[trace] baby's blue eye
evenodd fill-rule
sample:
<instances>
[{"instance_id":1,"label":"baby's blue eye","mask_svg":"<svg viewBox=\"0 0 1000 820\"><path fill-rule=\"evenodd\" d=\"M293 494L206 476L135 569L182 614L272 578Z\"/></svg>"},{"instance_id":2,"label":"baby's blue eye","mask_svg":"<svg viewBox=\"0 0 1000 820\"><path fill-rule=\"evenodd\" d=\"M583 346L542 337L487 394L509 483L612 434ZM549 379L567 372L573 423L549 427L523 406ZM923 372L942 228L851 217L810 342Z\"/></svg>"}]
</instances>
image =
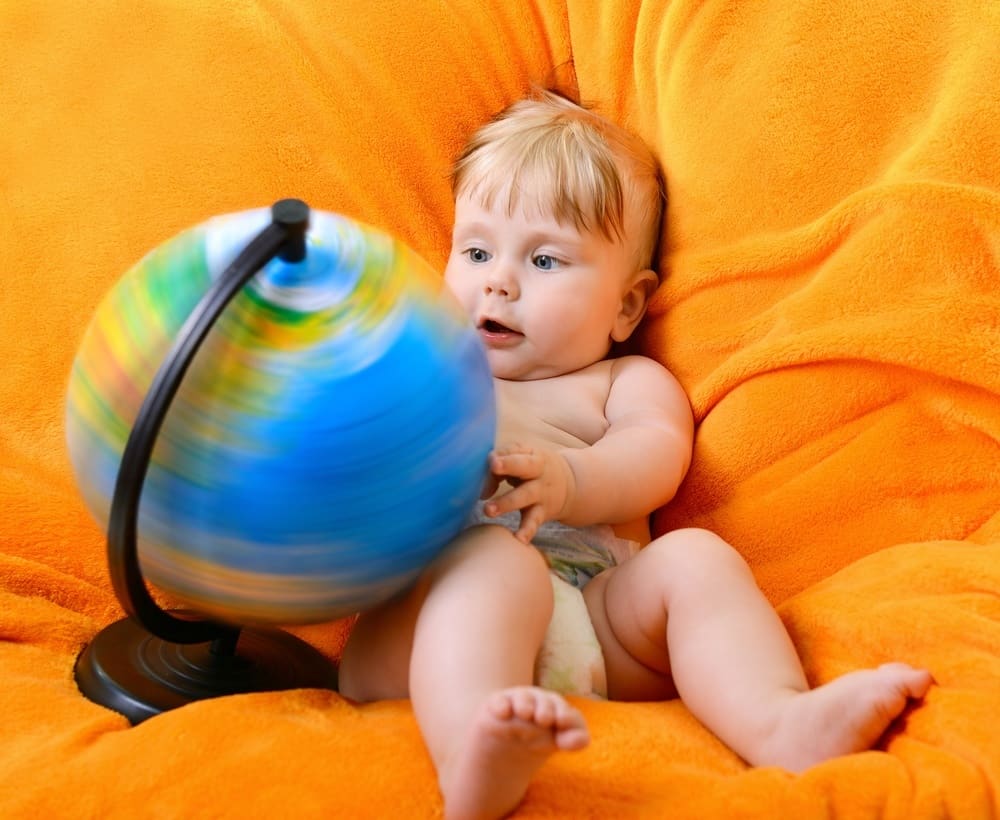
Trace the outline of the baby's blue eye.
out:
<instances>
[{"instance_id":1,"label":"baby's blue eye","mask_svg":"<svg viewBox=\"0 0 1000 820\"><path fill-rule=\"evenodd\" d=\"M465 251L465 253L474 264L481 264L487 262L491 257L487 251L479 248L471 248Z\"/></svg>"},{"instance_id":2,"label":"baby's blue eye","mask_svg":"<svg viewBox=\"0 0 1000 820\"><path fill-rule=\"evenodd\" d=\"M558 266L558 260L551 256L543 254L533 257L533 263L539 270L551 270Z\"/></svg>"}]
</instances>

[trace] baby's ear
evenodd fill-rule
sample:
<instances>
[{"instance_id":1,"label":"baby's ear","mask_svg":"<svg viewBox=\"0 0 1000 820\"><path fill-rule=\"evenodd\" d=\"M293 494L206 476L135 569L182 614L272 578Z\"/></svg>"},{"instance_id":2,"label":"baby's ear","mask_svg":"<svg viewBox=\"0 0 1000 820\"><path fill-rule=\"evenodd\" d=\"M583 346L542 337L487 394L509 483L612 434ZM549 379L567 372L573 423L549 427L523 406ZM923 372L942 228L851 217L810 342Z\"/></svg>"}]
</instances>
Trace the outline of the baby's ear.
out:
<instances>
[{"instance_id":1,"label":"baby's ear","mask_svg":"<svg viewBox=\"0 0 1000 820\"><path fill-rule=\"evenodd\" d=\"M639 271L631 277L630 282L623 294L619 311L611 336L615 342L623 342L629 338L644 315L649 301L658 284L658 278L655 272L649 268Z\"/></svg>"}]
</instances>

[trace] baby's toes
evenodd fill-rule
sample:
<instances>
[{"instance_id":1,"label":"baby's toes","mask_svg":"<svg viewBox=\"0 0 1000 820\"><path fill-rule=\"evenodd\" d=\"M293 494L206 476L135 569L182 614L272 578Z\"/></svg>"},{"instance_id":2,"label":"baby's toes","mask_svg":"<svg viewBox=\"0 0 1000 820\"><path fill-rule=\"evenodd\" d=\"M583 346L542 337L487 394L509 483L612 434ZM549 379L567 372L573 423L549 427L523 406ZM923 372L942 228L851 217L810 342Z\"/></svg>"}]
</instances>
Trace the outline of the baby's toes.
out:
<instances>
[{"instance_id":1,"label":"baby's toes","mask_svg":"<svg viewBox=\"0 0 1000 820\"><path fill-rule=\"evenodd\" d=\"M878 669L879 673L889 676L901 695L910 698L923 698L934 681L933 677L928 670L914 667L903 663L894 662L881 665Z\"/></svg>"},{"instance_id":2,"label":"baby's toes","mask_svg":"<svg viewBox=\"0 0 1000 820\"><path fill-rule=\"evenodd\" d=\"M530 688L526 687L517 687L500 691L493 694L489 702L491 712L498 720L507 720L518 719L528 722L534 722L535 708L535 699Z\"/></svg>"},{"instance_id":3,"label":"baby's toes","mask_svg":"<svg viewBox=\"0 0 1000 820\"><path fill-rule=\"evenodd\" d=\"M532 689L526 687L513 690L510 695L514 714L517 718L527 722L536 723L536 717L539 704L537 695Z\"/></svg>"},{"instance_id":4,"label":"baby's toes","mask_svg":"<svg viewBox=\"0 0 1000 820\"><path fill-rule=\"evenodd\" d=\"M542 692L536 699L534 713L533 722L542 727L549 728L558 725L560 708L558 707L562 698L550 697L548 692Z\"/></svg>"},{"instance_id":5,"label":"baby's toes","mask_svg":"<svg viewBox=\"0 0 1000 820\"><path fill-rule=\"evenodd\" d=\"M560 698L555 703L554 725L558 728L572 728L585 725L585 722L581 712L564 699Z\"/></svg>"}]
</instances>

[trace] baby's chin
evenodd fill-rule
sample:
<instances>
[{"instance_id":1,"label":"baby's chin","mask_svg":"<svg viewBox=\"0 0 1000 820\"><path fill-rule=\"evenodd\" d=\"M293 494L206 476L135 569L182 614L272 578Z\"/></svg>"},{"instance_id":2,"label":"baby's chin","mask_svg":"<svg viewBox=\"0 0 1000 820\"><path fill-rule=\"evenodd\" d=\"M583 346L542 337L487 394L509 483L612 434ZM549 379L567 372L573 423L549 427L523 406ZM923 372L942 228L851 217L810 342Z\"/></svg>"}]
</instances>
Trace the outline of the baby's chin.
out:
<instances>
[{"instance_id":1,"label":"baby's chin","mask_svg":"<svg viewBox=\"0 0 1000 820\"><path fill-rule=\"evenodd\" d=\"M608 358L611 351L610 340L603 350L596 349L597 345L575 351L562 350L547 356L534 347L528 338L522 337L518 344L505 347L499 346L487 346L486 353L489 366L494 378L506 381L535 381L555 378L582 371ZM549 348L547 353L554 353Z\"/></svg>"},{"instance_id":2,"label":"baby's chin","mask_svg":"<svg viewBox=\"0 0 1000 820\"><path fill-rule=\"evenodd\" d=\"M590 362L578 365L554 366L546 365L515 367L508 363L503 366L493 366L491 361L491 372L494 378L505 381L525 382L538 381L560 377L584 370L597 362Z\"/></svg>"}]
</instances>

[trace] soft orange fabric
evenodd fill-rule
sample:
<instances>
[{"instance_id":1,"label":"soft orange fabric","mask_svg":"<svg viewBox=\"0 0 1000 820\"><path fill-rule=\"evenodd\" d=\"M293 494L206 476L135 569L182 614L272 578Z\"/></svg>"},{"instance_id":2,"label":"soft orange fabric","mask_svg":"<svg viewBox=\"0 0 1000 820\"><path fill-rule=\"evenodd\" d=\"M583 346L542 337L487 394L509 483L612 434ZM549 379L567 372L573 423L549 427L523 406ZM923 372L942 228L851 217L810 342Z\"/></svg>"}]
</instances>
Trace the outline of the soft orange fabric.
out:
<instances>
[{"instance_id":1,"label":"soft orange fabric","mask_svg":"<svg viewBox=\"0 0 1000 820\"><path fill-rule=\"evenodd\" d=\"M997 536L1000 363L1000 302L997 298L1000 150L996 77L1000 72L1000 7L971 0L855 3L759 2L608 2L597 15L592 0L568 1L580 89L642 134L657 151L665 168L670 204L666 235L665 283L653 304L643 343L683 380L701 425L693 470L678 499L656 520L660 530L694 523L717 531L741 546L773 600L781 601L862 555L902 541L968 537L993 520L979 541Z\"/></svg>"},{"instance_id":2,"label":"soft orange fabric","mask_svg":"<svg viewBox=\"0 0 1000 820\"><path fill-rule=\"evenodd\" d=\"M719 0L454 0L450 3L268 0L230 2L94 0L88 3L0 4L0 340L0 766L0 817L426 817L441 812L433 773L407 702L354 706L326 691L267 693L201 702L129 729L124 719L82 698L72 681L73 659L99 628L121 615L105 573L103 539L78 497L62 441L64 386L83 329L103 292L148 249L209 216L295 196L391 230L440 267L451 221L448 162L471 129L532 86L565 77L572 57L582 97L644 136L665 165L670 198L661 261L665 277L639 343L681 377L700 421L693 468L677 499L656 516L657 527L711 526L741 548L786 621L813 682L895 658L929 667L938 685L892 729L877 751L841 758L794 777L775 769L749 769L694 721L682 704L579 703L592 724L592 747L548 762L531 788L518 817L988 818L1000 811L1000 391L1000 97L1000 11L981 0L823 3ZM349 623L297 630L333 657Z\"/></svg>"}]
</instances>

